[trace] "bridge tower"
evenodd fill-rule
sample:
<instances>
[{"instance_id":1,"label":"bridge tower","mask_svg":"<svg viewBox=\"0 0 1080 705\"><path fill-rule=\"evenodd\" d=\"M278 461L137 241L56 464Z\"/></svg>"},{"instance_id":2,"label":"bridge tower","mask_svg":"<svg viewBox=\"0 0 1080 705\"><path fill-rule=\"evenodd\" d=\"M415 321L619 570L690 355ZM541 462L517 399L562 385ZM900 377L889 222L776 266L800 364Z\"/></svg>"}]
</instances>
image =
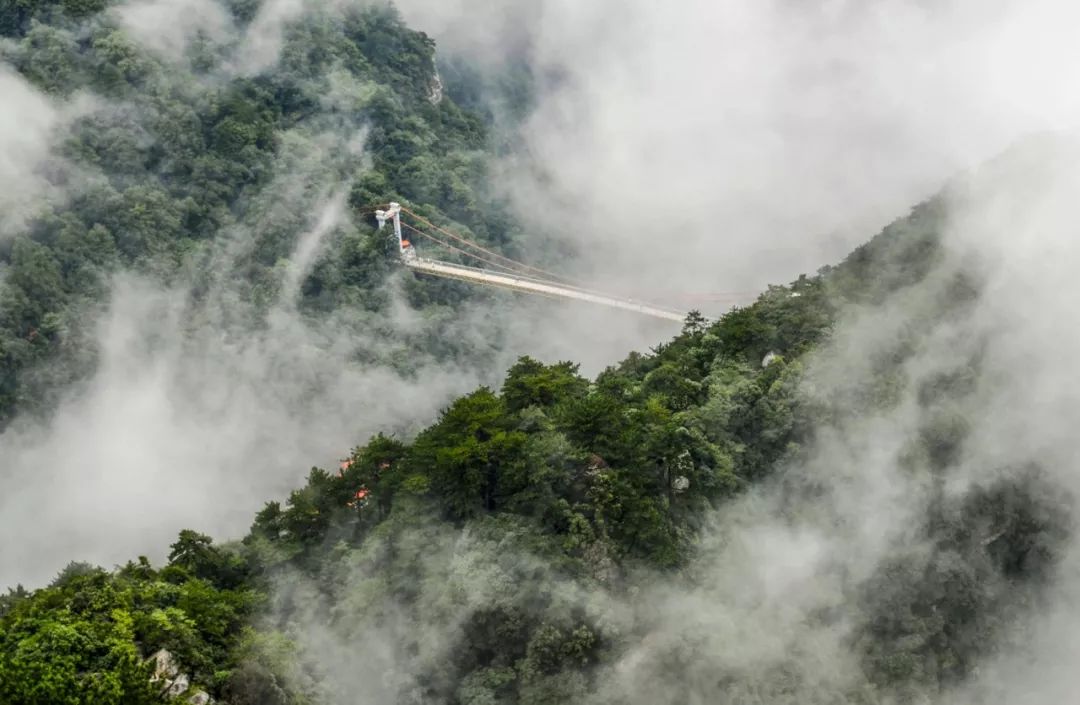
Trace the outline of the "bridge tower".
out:
<instances>
[{"instance_id":1,"label":"bridge tower","mask_svg":"<svg viewBox=\"0 0 1080 705\"><path fill-rule=\"evenodd\" d=\"M401 207L399 203L391 202L387 210L376 210L375 214L380 231L385 226L387 219L392 220L394 233L399 247L399 253L404 260L409 260L415 257L415 251L410 242L404 239L401 222Z\"/></svg>"}]
</instances>

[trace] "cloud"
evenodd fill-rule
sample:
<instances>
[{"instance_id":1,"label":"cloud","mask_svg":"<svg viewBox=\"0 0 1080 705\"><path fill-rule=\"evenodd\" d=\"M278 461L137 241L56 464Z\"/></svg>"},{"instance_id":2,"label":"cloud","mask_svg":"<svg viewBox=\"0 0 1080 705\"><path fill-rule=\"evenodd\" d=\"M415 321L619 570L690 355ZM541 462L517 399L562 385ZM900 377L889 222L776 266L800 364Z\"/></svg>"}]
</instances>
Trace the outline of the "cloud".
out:
<instances>
[{"instance_id":1,"label":"cloud","mask_svg":"<svg viewBox=\"0 0 1080 705\"><path fill-rule=\"evenodd\" d=\"M574 242L581 254L583 269L612 284L666 290L677 276L680 286L705 291L738 291L788 279L833 261L955 173L987 158L1027 131L1076 123L1080 106L1072 87L1080 76L1080 59L1066 29L1077 21L1077 10L1061 0L925 3L903 0L864 4L684 0L670 4L553 0L499 6L465 0L445 4L402 0L407 20L433 33L447 52L459 51L474 58L525 54L539 83L536 105L523 130L528 154L514 153L506 167L520 208L537 231Z\"/></svg>"},{"instance_id":2,"label":"cloud","mask_svg":"<svg viewBox=\"0 0 1080 705\"><path fill-rule=\"evenodd\" d=\"M325 248L326 238L344 217L347 193L340 191L328 199L319 209L319 216L314 228L301 235L291 260L284 287L284 296L286 300L296 300L301 282L309 275L316 260Z\"/></svg>"},{"instance_id":3,"label":"cloud","mask_svg":"<svg viewBox=\"0 0 1080 705\"><path fill-rule=\"evenodd\" d=\"M575 243L582 255L576 267L598 286L715 292L753 288L830 262L961 169L975 165L1028 131L1075 124L1079 64L1071 35L1080 11L1065 2L833 3L749 2L521 3L490 12L466 0L440 6L404 2L407 17L451 46L493 63L509 53L527 56L540 82L535 109L522 128L526 148L497 166L531 232ZM897 399L888 408L820 428L804 463L785 469L786 485L762 487L716 516L689 579L646 579L639 597L611 596L613 612L636 614L619 662L599 674L600 693L628 703L707 702L724 672L726 693L753 702L828 702L865 684L853 642L873 605L858 597L890 558L935 554L922 526L937 487L931 461L910 454L911 442L950 413L967 423L967 440L948 474L946 499L961 501L976 488L1015 478L1017 463L1037 462L1061 495L1076 494L1076 391L1070 382L1080 340L1070 329L1078 260L1072 200L1080 183L1075 152L1055 141L1004 162L954 194L947 260L921 287L895 296L881 308L848 310L834 340L809 363L813 390L853 396L876 375L875 363L915 340L899 367ZM503 358L486 369L461 369L420 360L409 377L348 362L386 320L316 326L282 304L257 332L225 324L233 310L192 320L186 295L125 276L117 281L108 313L98 325L101 371L65 404L48 428L5 435L0 462L16 479L0 505L8 540L0 552L0 581L44 579L71 557L111 562L167 544L178 528L190 525L223 537L238 535L261 502L294 486L308 465L328 462L375 430L424 425L447 398L500 374ZM1080 621L1077 541L1073 535L1037 615L1027 611L1000 654L982 662L981 674L942 697L960 703L971 693L999 702L1064 702L1077 685L1068 661ZM454 339L487 339L508 358L518 351L586 359L588 371L668 332L620 313L495 295L492 309L478 307L453 323ZM339 183L314 167L266 191L266 220L295 218L291 197L313 211ZM290 3L268 3L248 71L273 65L277 35L295 9ZM919 390L967 366L978 369L975 389L937 406L924 404ZM406 633L338 634L351 661L357 644L380 652L372 663L393 663ZM947 316L952 280L962 270L980 281L980 297ZM294 233L310 232L310 257L332 230L302 218ZM447 625L424 658L438 659L458 623ZM425 325L401 307L389 323L406 329ZM446 545L434 560L447 561L464 548ZM250 246L249 233L239 232L231 252ZM451 569L435 562L431 577Z\"/></svg>"},{"instance_id":4,"label":"cloud","mask_svg":"<svg viewBox=\"0 0 1080 705\"><path fill-rule=\"evenodd\" d=\"M169 60L177 62L183 59L192 39L201 35L214 42L224 42L236 31L232 19L221 3L214 0L186 0L179 2L168 0L135 0L119 6L114 10L122 26L132 39Z\"/></svg>"},{"instance_id":5,"label":"cloud","mask_svg":"<svg viewBox=\"0 0 1080 705\"><path fill-rule=\"evenodd\" d=\"M209 252L167 286L134 272L116 275L103 313L86 312L86 342L95 352L97 365L90 378L69 388L54 416L44 426L20 419L1 436L0 459L6 490L0 498L0 526L13 538L0 549L0 583L40 584L72 559L113 565L141 553L162 559L179 528L196 528L221 538L242 536L262 503L293 490L313 464L333 467L355 444L380 431L407 433L425 424L445 403L487 379L481 374L416 350L404 372L382 364L390 355L384 330L424 329L425 324L400 305L384 316L344 309L323 320L305 316L295 304L299 285L330 242L354 227L344 209L344 174L363 165L354 130L316 131L315 127L282 133L273 180L244 200L245 219L223 231ZM250 303L233 272L263 244L262 238L292 246L267 312ZM358 352L379 362L359 364ZM204 288L199 297L192 294L196 281ZM390 283L392 301L402 294Z\"/></svg>"},{"instance_id":6,"label":"cloud","mask_svg":"<svg viewBox=\"0 0 1080 705\"><path fill-rule=\"evenodd\" d=\"M0 102L6 107L0 114L0 238L10 236L17 232L49 193L53 190L42 170L50 158L53 144L53 130L62 122L63 114L59 106L5 66L0 66Z\"/></svg>"},{"instance_id":7,"label":"cloud","mask_svg":"<svg viewBox=\"0 0 1080 705\"><path fill-rule=\"evenodd\" d=\"M691 565L677 575L632 575L633 590L562 584L523 549L477 541L476 533L420 528L382 531L341 565L351 578L331 582L345 587L325 604L315 599L289 617L290 628L315 663L329 664L325 685L349 693L370 682L373 701L392 699L421 681L436 692L459 686L458 697L477 684L453 680L475 633L465 631L490 606L515 606L542 623L570 613L596 624L618 657L572 687L582 703L708 703L723 699L752 703L918 702L1011 704L1067 701L1079 684L1070 662L1080 622L1080 526L1075 521L1080 393L1071 383L1080 339L1067 325L1078 292L1074 194L1080 186L1080 142L1057 137L1027 142L952 187L941 262L917 285L897 292L882 304L846 308L833 339L808 358L804 396L837 412L821 421L803 455L710 518ZM887 658L914 651L914 681L896 692L872 686L875 648ZM419 598L406 609L396 604L387 576L404 569L380 562L385 541L416 571ZM951 450L938 458L918 441L946 429L954 418L964 422ZM1020 551L1024 573L1004 575L993 553L1002 536ZM882 361L890 361L891 396L869 406L853 402L881 382ZM949 641L962 679L933 657L935 639ZM535 609L527 594L515 603L515 589L557 596L559 607ZM341 654L372 669L354 672L335 660ZM419 545L425 557L411 565L408 553ZM1043 548L1055 558L1040 564Z\"/></svg>"},{"instance_id":8,"label":"cloud","mask_svg":"<svg viewBox=\"0 0 1080 705\"><path fill-rule=\"evenodd\" d=\"M683 289L711 292L749 289L833 262L873 231L962 170L972 168L1029 132L1077 125L1080 59L1070 33L1080 11L1061 1L818 3L684 0L678 4L525 2L486 12L484 3L405 1L406 18L453 50L494 66L509 55L527 58L539 82L535 108L522 127L524 148L497 165L522 218L543 238L565 239L582 253L576 270L600 285L637 291ZM893 560L929 561L938 550L924 528L933 502L961 503L980 489L1021 478L1016 467L1035 462L1061 497L1076 495L1076 392L1068 382L1080 344L1067 325L1077 293L1073 201L1080 170L1075 150L1053 141L1016 152L953 193L946 262L917 289L900 293L880 308L848 310L833 342L810 360L808 393L854 394L873 381L878 361L915 342L898 366L898 396L884 409L820 428L804 461L783 471L785 482L761 487L716 515L689 578L645 580L639 597L611 596L615 611L637 615L619 661L599 674L599 695L630 703L707 702L718 690L750 702L831 702L866 686L863 657L853 645L877 604L862 593ZM1011 613L1001 652L984 660L975 677L931 698L941 702L1052 702L1065 700L1077 685L1067 661L1080 620L1080 555L1073 534L1038 608ZM658 332L599 310L498 302L523 317L498 329L507 351L533 345L550 355L567 350L597 366ZM963 420L967 434L941 488L933 459L912 454L913 441L951 416ZM385 632L315 638L355 657L358 648L382 650L373 663L394 663L412 617ZM920 391L967 367L977 371L973 390L928 406ZM949 300L960 271L980 282L979 297L961 306ZM456 636L457 622L434 632L431 660ZM484 335L485 311L460 321L460 335ZM460 547L444 546L439 558L450 561ZM992 580L988 590L1011 589Z\"/></svg>"},{"instance_id":9,"label":"cloud","mask_svg":"<svg viewBox=\"0 0 1080 705\"><path fill-rule=\"evenodd\" d=\"M246 194L238 209L243 221L231 225L168 287L136 274L121 274L112 282L107 308L86 310L78 322L83 358L96 361L94 374L65 391L55 416L40 427L23 418L4 431L0 448L5 493L0 501L0 526L14 538L0 550L0 583L40 584L71 559L111 565L143 552L160 560L178 529L190 526L222 538L241 536L262 503L295 487L313 464L333 465L349 448L381 430L405 432L425 426L448 400L482 383L495 384L516 355L531 352L536 334L521 320L514 336L505 335L491 309L483 303L465 311L461 320L447 320L448 312L425 318L404 304L400 276L388 281L389 312L384 317L343 309L319 323L298 311L296 299L301 283L334 241L355 229L343 206L348 180L368 167L363 149L366 133L356 116L371 88L335 71L324 99L326 112L281 135L270 184ZM4 86L18 91L18 109L28 122L12 153L47 153L47 126L59 125L70 106L56 106L13 75ZM163 26L173 9L146 3L122 7L124 20L143 42L169 52L180 52L198 23ZM289 254L269 285L270 311L256 310L234 273L261 248L282 248ZM477 350L479 359L469 364L436 360L424 350L409 347L448 330L452 345ZM514 298L500 302L500 314L514 321ZM30 183L22 161L6 177ZM68 377L58 363L36 373ZM362 365L357 357L379 361ZM522 301L525 311L537 303Z\"/></svg>"},{"instance_id":10,"label":"cloud","mask_svg":"<svg viewBox=\"0 0 1080 705\"><path fill-rule=\"evenodd\" d=\"M277 62L284 44L286 26L304 13L304 4L302 0L266 0L260 6L249 27L245 30L237 55L234 60L235 70L241 75L254 75L274 66Z\"/></svg>"},{"instance_id":11,"label":"cloud","mask_svg":"<svg viewBox=\"0 0 1080 705\"><path fill-rule=\"evenodd\" d=\"M316 325L285 309L273 312L260 332L233 330L226 320L193 320L185 290L163 290L147 280L127 275L116 280L108 313L98 325L99 367L89 384L72 394L45 428L8 430L0 451L6 487L0 510L8 540L0 552L0 583L39 583L72 559L111 565L143 552L160 559L180 528L197 528L221 538L241 536L262 503L295 487L313 464L331 467L357 442L378 431L399 432L413 429L453 397L478 384L474 374L418 356L408 378L386 368L350 364L349 357L360 342L347 338L351 330Z\"/></svg>"},{"instance_id":12,"label":"cloud","mask_svg":"<svg viewBox=\"0 0 1080 705\"><path fill-rule=\"evenodd\" d=\"M646 587L638 605L646 605L643 635L601 679L600 700L632 703L709 702L720 693L747 703L827 703L867 691L864 625L880 624L869 636L893 657L933 632L934 618L909 607L925 600L946 619L953 658L972 660L969 679L950 684L947 667L927 657L915 696L925 703L1032 703L1065 701L1080 683L1068 663L1080 624L1080 539L1073 513L1080 486L1077 470L1080 392L1068 381L1080 350L1080 337L1062 326L1077 295L1076 265L1080 263L1073 198L1080 181L1080 142L1061 138L1027 143L955 187L943 261L922 283L879 306L849 309L832 342L810 356L805 394L824 393L840 400L841 421L820 423L804 459L781 470L780 482L764 484L717 514L688 573L694 579L667 578ZM1040 532L1020 538L1023 573L1004 577L984 564L1003 531L1030 531L1042 521L1066 538L1061 546ZM853 407L845 391L870 388L884 360L899 359L892 403L872 409ZM957 417L965 425L955 453L944 460L914 451L916 441ZM992 522L962 513L987 511L992 488L1004 488L1002 498L1020 514L996 513ZM936 538L951 521L963 521L973 544L967 550ZM958 274L977 284L979 294L969 299L956 284ZM949 601L962 594L975 614L962 618ZM942 387L943 378L970 373L971 386ZM897 623L912 631L906 641L884 641ZM1038 556L1042 546L1059 561L1047 571ZM919 593L942 576L944 593ZM965 629L993 645L965 642ZM889 693L878 691L871 702L891 702Z\"/></svg>"}]
</instances>

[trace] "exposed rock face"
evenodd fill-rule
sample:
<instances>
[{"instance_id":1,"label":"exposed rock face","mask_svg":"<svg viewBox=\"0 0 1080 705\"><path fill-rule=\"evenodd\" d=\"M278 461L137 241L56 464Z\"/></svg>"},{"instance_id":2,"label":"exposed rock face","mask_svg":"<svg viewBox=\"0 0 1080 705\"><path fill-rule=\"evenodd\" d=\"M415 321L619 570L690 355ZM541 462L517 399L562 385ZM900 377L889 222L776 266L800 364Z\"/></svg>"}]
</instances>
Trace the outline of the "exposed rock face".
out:
<instances>
[{"instance_id":1,"label":"exposed rock face","mask_svg":"<svg viewBox=\"0 0 1080 705\"><path fill-rule=\"evenodd\" d=\"M181 673L171 682L166 691L166 695L171 698L177 697L185 693L190 688L190 678L185 674Z\"/></svg>"},{"instance_id":2,"label":"exposed rock face","mask_svg":"<svg viewBox=\"0 0 1080 705\"><path fill-rule=\"evenodd\" d=\"M182 672L173 655L168 650L162 649L151 656L149 660L153 661L155 666L153 674L150 679L151 683L160 683L162 698L171 701L188 694L191 689L191 680L189 675ZM205 692L200 690L190 694L185 701L193 705L214 705L214 700Z\"/></svg>"},{"instance_id":3,"label":"exposed rock face","mask_svg":"<svg viewBox=\"0 0 1080 705\"><path fill-rule=\"evenodd\" d=\"M166 688L179 674L179 668L170 652L164 649L161 649L149 658L155 662L155 668L154 673L151 678L151 682L166 681Z\"/></svg>"},{"instance_id":4,"label":"exposed rock face","mask_svg":"<svg viewBox=\"0 0 1080 705\"><path fill-rule=\"evenodd\" d=\"M429 91L428 100L433 104L437 104L441 102L444 94L444 86L436 66L434 68L433 76L429 85Z\"/></svg>"}]
</instances>

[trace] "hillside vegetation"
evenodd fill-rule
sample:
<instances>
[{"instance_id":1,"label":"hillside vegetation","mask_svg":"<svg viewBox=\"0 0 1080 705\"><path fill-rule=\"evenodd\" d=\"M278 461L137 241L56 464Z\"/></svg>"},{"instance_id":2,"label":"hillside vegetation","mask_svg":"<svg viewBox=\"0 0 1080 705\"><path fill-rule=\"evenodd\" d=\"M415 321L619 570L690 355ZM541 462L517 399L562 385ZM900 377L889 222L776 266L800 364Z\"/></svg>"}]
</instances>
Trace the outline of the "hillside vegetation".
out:
<instances>
[{"instance_id":1,"label":"hillside vegetation","mask_svg":"<svg viewBox=\"0 0 1080 705\"><path fill-rule=\"evenodd\" d=\"M957 496L943 487L969 431L955 405L971 397L981 360L964 359L926 379L910 379L902 369L937 328L965 315L981 281L942 246L947 198L926 201L833 267L763 292L756 302L710 323L691 313L680 335L586 379L574 363L519 359L498 389L481 388L454 401L416 437L364 437L339 468L312 468L303 487L264 505L243 540L222 545L195 529L181 532L161 567L140 556L112 570L73 562L47 587L0 596L0 702L23 705L204 702L207 696L230 705L307 705L347 703L457 703L463 705L647 702L830 703L926 702L971 675L1020 615L1038 603L1044 578L1056 566L1069 516L1036 464ZM0 421L49 411L56 395L93 369L94 350L80 316L102 304L112 273L134 269L165 283L224 266L252 328L275 302L308 211L275 207L297 171L309 205L327 184L346 183L354 212L395 197L512 254L518 233L485 187L486 122L448 99L434 100L433 44L384 7L366 7L331 16L313 10L289 26L278 67L246 77L230 72L244 35L195 43L178 67L132 41L103 1L0 1L4 56L28 81L59 97L89 89L103 101L75 119L52 178L72 184L0 246L5 265L0 303ZM857 675L810 669L816 642L738 667L716 667L715 635L697 623L706 608L688 596L707 594L719 577L746 584L745 605L755 603L752 578L701 562L730 536L717 526L747 496L768 487L795 516L803 500L827 493L821 479L792 471L813 458L822 436L894 407L910 395L928 420L898 454L903 473L924 480L933 501L911 526L920 550L898 551L868 573L838 580L838 609L800 616L799 628L841 631ZM376 316L388 303L382 285L393 262L387 241L359 220L344 227L301 284L301 308L313 318L348 309ZM857 372L827 376L841 323L900 301L897 339L867 346ZM408 281L410 304L447 319L469 292L454 283ZM438 335L438 325L410 343L447 359L479 353ZM155 653L168 652L186 679L155 680ZM240 30L254 17L258 3L230 0L229 11ZM668 639L659 628L671 613L684 615ZM359 133L369 166L347 145ZM196 311L205 289L191 291ZM311 153L337 155L307 163Z\"/></svg>"},{"instance_id":2,"label":"hillside vegetation","mask_svg":"<svg viewBox=\"0 0 1080 705\"><path fill-rule=\"evenodd\" d=\"M340 223L301 282L299 308L312 319L347 309L360 327L378 325L391 297L385 280L393 268L391 241L374 230L371 207L394 199L479 241L513 250L516 230L500 204L490 196L486 168L487 124L439 93L432 40L405 27L391 7L361 5L340 15L330 6L309 9L287 26L278 65L259 73L237 69L250 41L245 32L259 4L248 2L225 3L237 31L220 41L195 41L179 61L135 41L123 25L120 9L102 11L107 2L0 2L0 55L28 81L57 100L68 99L71 124L45 169L53 197L33 204L25 223L0 239L0 427L16 413L45 414L53 407L56 396L94 368L94 336L83 325L107 294L111 274L131 270L169 284L190 286L192 317L212 319L212 294L223 281L231 289L229 319L240 327L259 327L267 310L280 302L299 235L316 226L319 206L343 189L352 218ZM430 311L431 325L407 344L443 360L483 355L457 337L442 334L439 312L470 297L468 288L451 281L409 280L405 291L411 306ZM357 357L392 363L399 339L388 338L379 350L357 350Z\"/></svg>"},{"instance_id":3,"label":"hillside vegetation","mask_svg":"<svg viewBox=\"0 0 1080 705\"><path fill-rule=\"evenodd\" d=\"M604 699L596 687L604 668L644 636L634 617L614 618L609 609L658 574L690 572L705 520L750 486L767 481L813 444L813 429L893 404L899 388L895 373L908 351L894 350L866 385L814 397L801 391L807 357L828 346L830 332L844 308L878 304L926 282L940 260L941 203L929 202L852 254L839 266L764 293L757 302L710 325L691 315L682 334L646 354L634 354L590 382L570 362L548 365L525 357L509 370L500 390L480 389L452 403L434 424L409 441L379 435L358 447L340 469L312 469L306 485L260 512L243 542L220 546L194 531L183 531L161 569L141 558L112 572L74 563L48 587L34 592L12 591L0 607L0 695L6 703L158 702L146 656L168 649L192 676L192 688L231 703L348 703L360 691L372 702L549 703ZM852 589L851 600L860 602L857 648L872 692L832 693L828 702L876 702L882 693L932 692L963 679L1020 607L1036 595L1040 576L1053 565L1064 518L1042 498L1038 469L1032 468L1022 484L990 486L927 517L926 538L941 554L900 556ZM925 459L924 472L946 473L964 429L943 424L929 429L908 453ZM780 702L808 686L782 665L750 702ZM939 316L959 314L975 292L961 270L941 282L952 297ZM923 391L928 406L966 384L960 374ZM718 673L714 692L737 697L748 685ZM1005 527L990 547L971 528L988 524ZM672 653L672 669L694 652ZM683 702L675 689L663 701Z\"/></svg>"}]
</instances>

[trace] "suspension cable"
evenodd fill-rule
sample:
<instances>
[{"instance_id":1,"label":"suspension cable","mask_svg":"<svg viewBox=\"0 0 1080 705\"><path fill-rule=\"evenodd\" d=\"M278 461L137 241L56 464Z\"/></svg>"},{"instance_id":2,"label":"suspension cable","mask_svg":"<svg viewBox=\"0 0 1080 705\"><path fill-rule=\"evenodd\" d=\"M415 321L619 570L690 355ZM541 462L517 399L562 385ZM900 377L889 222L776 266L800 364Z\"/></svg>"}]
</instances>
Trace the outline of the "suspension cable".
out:
<instances>
[{"instance_id":1,"label":"suspension cable","mask_svg":"<svg viewBox=\"0 0 1080 705\"><path fill-rule=\"evenodd\" d=\"M448 243L443 240L416 228L406 223L402 222L402 228L406 229L430 240L447 249L460 254L466 257L472 258L510 274L521 275L521 272L492 261L484 257L457 247Z\"/></svg>"},{"instance_id":2,"label":"suspension cable","mask_svg":"<svg viewBox=\"0 0 1080 705\"><path fill-rule=\"evenodd\" d=\"M536 272L544 277L534 279L543 283L557 284L587 292L598 293L592 290L582 287L582 282L536 267L528 265L486 248L475 242L437 225L428 219L401 205L400 210L408 214L423 224L459 243L488 255L484 257L468 250L457 247L431 234L402 221L402 227L427 239L450 251L483 263L509 274L530 278L526 271ZM751 294L755 292L728 292L685 294L669 292L675 299L704 303L742 298L742 294ZM621 296L628 296L624 292Z\"/></svg>"},{"instance_id":3,"label":"suspension cable","mask_svg":"<svg viewBox=\"0 0 1080 705\"><path fill-rule=\"evenodd\" d=\"M474 242L436 225L429 220L402 206L402 210L426 225L454 240L475 248L494 258L507 262L510 266L535 272L557 281L562 281L572 284L580 283L572 279L535 267L517 261L493 251L489 250Z\"/></svg>"},{"instance_id":4,"label":"suspension cable","mask_svg":"<svg viewBox=\"0 0 1080 705\"><path fill-rule=\"evenodd\" d=\"M564 290L609 298L613 298L628 302L651 305L632 297L622 294L615 296L610 293L530 276L514 270L510 270L506 267L469 252L464 251L447 243L440 239L402 222L402 226L451 250L494 266L504 271L496 273L504 276L508 275L521 280L557 287ZM461 277L450 277L461 279Z\"/></svg>"}]
</instances>

